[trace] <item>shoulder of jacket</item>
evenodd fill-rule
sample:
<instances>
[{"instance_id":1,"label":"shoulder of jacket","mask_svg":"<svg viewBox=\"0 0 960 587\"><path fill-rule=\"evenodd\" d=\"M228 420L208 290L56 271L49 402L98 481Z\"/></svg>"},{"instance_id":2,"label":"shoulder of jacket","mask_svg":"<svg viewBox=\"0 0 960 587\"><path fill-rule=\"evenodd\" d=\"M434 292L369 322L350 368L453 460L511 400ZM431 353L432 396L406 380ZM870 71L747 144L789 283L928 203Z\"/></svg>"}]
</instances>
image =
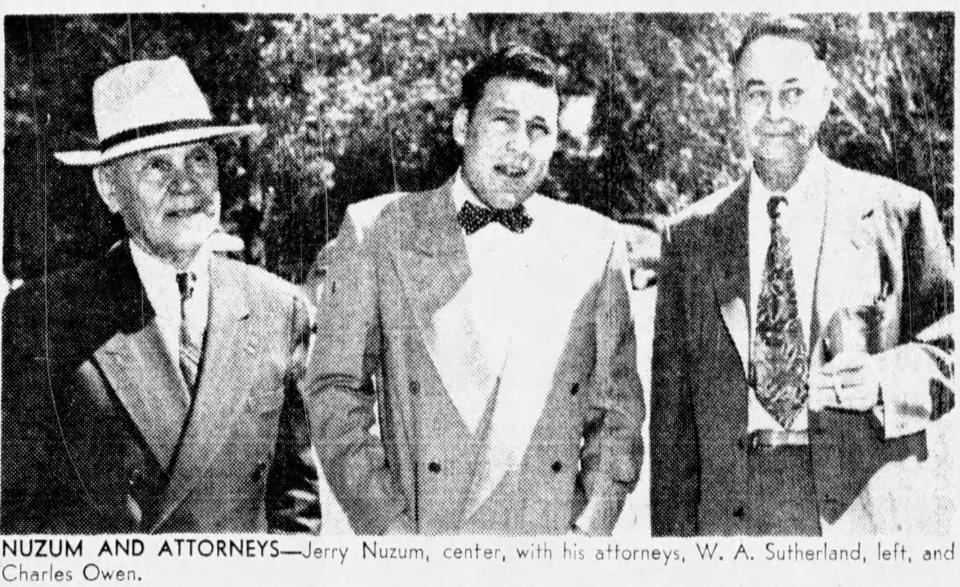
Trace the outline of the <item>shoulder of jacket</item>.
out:
<instances>
[{"instance_id":1,"label":"shoulder of jacket","mask_svg":"<svg viewBox=\"0 0 960 587\"><path fill-rule=\"evenodd\" d=\"M406 192L394 192L380 195L364 200L350 204L347 208L345 214L349 219L354 228L361 237L377 222L381 215L387 207L404 196L409 194Z\"/></svg>"},{"instance_id":2,"label":"shoulder of jacket","mask_svg":"<svg viewBox=\"0 0 960 587\"><path fill-rule=\"evenodd\" d=\"M300 288L288 281L260 267L247 264L218 254L215 258L216 262L221 264L229 271L240 277L247 288L255 290L258 295L286 299L294 298L305 299L305 295Z\"/></svg>"},{"instance_id":3,"label":"shoulder of jacket","mask_svg":"<svg viewBox=\"0 0 960 587\"><path fill-rule=\"evenodd\" d=\"M589 238L596 238L601 240L622 239L626 237L626 230L623 225L612 219L582 205L541 196L540 206L554 217L553 223L576 230L579 236Z\"/></svg>"},{"instance_id":4,"label":"shoulder of jacket","mask_svg":"<svg viewBox=\"0 0 960 587\"><path fill-rule=\"evenodd\" d=\"M742 187L743 179L718 190L704 197L666 219L661 236L666 243L675 238L675 234L684 232L701 223L716 212L719 206L733 196L736 191Z\"/></svg>"},{"instance_id":5,"label":"shoulder of jacket","mask_svg":"<svg viewBox=\"0 0 960 587\"><path fill-rule=\"evenodd\" d=\"M932 202L926 193L894 179L865 171L850 168L831 160L828 163L831 174L844 189L844 197L860 199L864 206L882 206L889 209L903 212L916 209L926 202Z\"/></svg>"}]
</instances>

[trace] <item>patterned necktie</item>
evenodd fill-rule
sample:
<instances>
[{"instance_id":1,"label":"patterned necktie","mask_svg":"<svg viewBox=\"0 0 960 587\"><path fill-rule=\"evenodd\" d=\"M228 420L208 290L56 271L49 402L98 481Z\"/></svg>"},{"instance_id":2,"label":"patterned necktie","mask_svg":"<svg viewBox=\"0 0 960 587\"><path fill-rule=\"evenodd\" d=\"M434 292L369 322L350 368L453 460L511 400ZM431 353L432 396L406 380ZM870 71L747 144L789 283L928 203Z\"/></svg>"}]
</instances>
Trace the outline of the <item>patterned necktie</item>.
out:
<instances>
[{"instance_id":1,"label":"patterned necktie","mask_svg":"<svg viewBox=\"0 0 960 587\"><path fill-rule=\"evenodd\" d=\"M756 333L752 345L756 396L763 407L784 427L788 428L805 404L807 397L807 384L808 355L796 299L796 290L789 239L784 232L780 219L782 206L787 200L781 196L772 196L768 202L767 209L771 219L770 243L768 248L758 301Z\"/></svg>"},{"instance_id":2,"label":"patterned necktie","mask_svg":"<svg viewBox=\"0 0 960 587\"><path fill-rule=\"evenodd\" d=\"M477 206L466 200L456 217L468 236L492 222L499 223L511 231L517 233L521 233L531 226L532 220L521 203L509 209L502 209Z\"/></svg>"},{"instance_id":3,"label":"patterned necktie","mask_svg":"<svg viewBox=\"0 0 960 587\"><path fill-rule=\"evenodd\" d=\"M179 360L181 372L189 390L193 396L196 385L197 378L201 355L201 349L190 334L189 321L189 315L187 311L187 304L193 295L195 287L196 275L192 272L181 272L176 275L177 283L180 294L180 308L181 318L179 334Z\"/></svg>"}]
</instances>

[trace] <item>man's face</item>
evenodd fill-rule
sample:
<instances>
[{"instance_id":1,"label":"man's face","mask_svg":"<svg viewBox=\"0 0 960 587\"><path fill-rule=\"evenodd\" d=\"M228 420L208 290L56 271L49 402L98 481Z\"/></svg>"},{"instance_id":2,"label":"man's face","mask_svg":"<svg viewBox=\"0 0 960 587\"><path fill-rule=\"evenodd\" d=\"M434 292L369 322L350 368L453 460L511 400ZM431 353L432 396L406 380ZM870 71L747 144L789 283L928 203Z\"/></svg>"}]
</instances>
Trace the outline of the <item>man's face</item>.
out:
<instances>
[{"instance_id":1,"label":"man's face","mask_svg":"<svg viewBox=\"0 0 960 587\"><path fill-rule=\"evenodd\" d=\"M110 170L98 170L97 183L102 197L112 211L120 213L130 236L148 251L176 265L188 263L218 225L220 212L220 196L218 186L217 159L213 147L208 143L199 143L152 150L124 158L112 164Z\"/></svg>"},{"instance_id":2,"label":"man's face","mask_svg":"<svg viewBox=\"0 0 960 587\"><path fill-rule=\"evenodd\" d=\"M505 78L493 78L486 84L482 97L470 115L463 107L457 113L454 120L454 138L463 148L463 173L466 181L481 200L493 207L508 208L523 202L538 188L547 174L549 163L557 144L557 127L559 99L555 89L542 87L528 81Z\"/></svg>"},{"instance_id":3,"label":"man's face","mask_svg":"<svg viewBox=\"0 0 960 587\"><path fill-rule=\"evenodd\" d=\"M748 46L735 73L737 114L740 132L748 150L755 158L773 161L797 160L804 157L813 144L818 130L827 113L831 99L830 79L824 63L816 59L812 48L803 41L767 36L758 39Z\"/></svg>"}]
</instances>

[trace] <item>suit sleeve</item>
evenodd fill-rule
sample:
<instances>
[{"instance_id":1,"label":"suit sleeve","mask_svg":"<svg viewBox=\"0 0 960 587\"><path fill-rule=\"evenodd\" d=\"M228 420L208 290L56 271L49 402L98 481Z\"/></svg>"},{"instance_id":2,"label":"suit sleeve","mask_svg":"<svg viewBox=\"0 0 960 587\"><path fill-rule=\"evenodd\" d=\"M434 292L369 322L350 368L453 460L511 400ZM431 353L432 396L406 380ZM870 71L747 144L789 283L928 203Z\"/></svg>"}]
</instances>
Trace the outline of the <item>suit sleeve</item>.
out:
<instances>
[{"instance_id":1,"label":"suit sleeve","mask_svg":"<svg viewBox=\"0 0 960 587\"><path fill-rule=\"evenodd\" d=\"M652 353L650 443L651 465L651 529L654 536L689 536L698 534L699 470L699 456L693 409L687 370L690 354L687 349L684 274L678 231L674 229L672 236L669 230L663 240L658 280Z\"/></svg>"},{"instance_id":2,"label":"suit sleeve","mask_svg":"<svg viewBox=\"0 0 960 587\"><path fill-rule=\"evenodd\" d=\"M270 532L305 533L319 533L321 526L321 507L319 499L318 474L312 449L309 425L300 388L305 371L305 363L308 356L311 332L310 315L306 302L295 296L291 321L293 343L285 381L285 396L279 420L275 456L268 480L266 496L268 528Z\"/></svg>"},{"instance_id":3,"label":"suit sleeve","mask_svg":"<svg viewBox=\"0 0 960 587\"><path fill-rule=\"evenodd\" d=\"M22 534L42 531L40 516L44 510L41 492L49 485L40 478L49 468L46 463L49 438L48 423L44 417L48 390L40 361L38 332L34 330L29 309L35 306L22 290L10 293L3 308L2 353L2 408L0 461L0 534Z\"/></svg>"},{"instance_id":4,"label":"suit sleeve","mask_svg":"<svg viewBox=\"0 0 960 587\"><path fill-rule=\"evenodd\" d=\"M329 485L343 508L354 531L361 534L399 533L413 531L412 519L403 493L390 469L382 439L372 431L376 423L377 398L371 377L380 370L380 331L376 271L372 248L367 240L362 243L348 214L337 236L337 255L331 262L323 289L318 315L316 337L307 380L307 405L313 430L314 443Z\"/></svg>"},{"instance_id":5,"label":"suit sleeve","mask_svg":"<svg viewBox=\"0 0 960 587\"><path fill-rule=\"evenodd\" d=\"M587 498L586 506L575 522L576 528L590 535L610 535L618 519L627 494L635 488L643 455L642 428L644 414L643 391L637 371L636 343L626 276L624 242L617 238L600 283L594 317L595 361L593 372L586 391L590 414L584 434L584 444L581 451L581 478Z\"/></svg>"},{"instance_id":6,"label":"suit sleeve","mask_svg":"<svg viewBox=\"0 0 960 587\"><path fill-rule=\"evenodd\" d=\"M903 228L895 233L903 236L903 296L900 314L900 344L878 355L881 405L875 412L881 423L886 439L903 436L925 429L930 423L952 409L954 404L953 375L953 280L953 267L945 239L932 202L925 194L915 192L906 213L896 216Z\"/></svg>"}]
</instances>

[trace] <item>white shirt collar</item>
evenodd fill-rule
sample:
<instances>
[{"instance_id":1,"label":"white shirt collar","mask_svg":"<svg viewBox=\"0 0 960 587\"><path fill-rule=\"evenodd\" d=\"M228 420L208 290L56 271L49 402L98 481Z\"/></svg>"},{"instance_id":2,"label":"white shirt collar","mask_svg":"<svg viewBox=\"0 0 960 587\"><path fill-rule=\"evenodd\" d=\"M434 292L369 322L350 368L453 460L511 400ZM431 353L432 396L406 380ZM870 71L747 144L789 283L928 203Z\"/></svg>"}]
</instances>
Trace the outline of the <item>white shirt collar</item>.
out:
<instances>
[{"instance_id":1,"label":"white shirt collar","mask_svg":"<svg viewBox=\"0 0 960 587\"><path fill-rule=\"evenodd\" d=\"M156 304L164 302L170 296L177 302L177 310L179 314L179 292L176 281L176 274L185 271L191 271L196 275L198 283L207 279L210 252L206 246L201 248L187 269L181 270L177 268L163 259L148 252L132 239L129 242L132 257L145 290L150 301L154 306L155 311L160 311Z\"/></svg>"},{"instance_id":2,"label":"white shirt collar","mask_svg":"<svg viewBox=\"0 0 960 587\"><path fill-rule=\"evenodd\" d=\"M129 243L131 255L145 292L156 316L156 320L165 343L173 358L178 356L179 334L181 317L180 294L175 275L183 271L191 271L196 275L196 279L193 296L187 306L191 336L196 340L202 340L202 334L206 327L209 295L209 264L212 253L206 244L202 247L186 270L181 270L162 259L148 252L131 239Z\"/></svg>"}]
</instances>

